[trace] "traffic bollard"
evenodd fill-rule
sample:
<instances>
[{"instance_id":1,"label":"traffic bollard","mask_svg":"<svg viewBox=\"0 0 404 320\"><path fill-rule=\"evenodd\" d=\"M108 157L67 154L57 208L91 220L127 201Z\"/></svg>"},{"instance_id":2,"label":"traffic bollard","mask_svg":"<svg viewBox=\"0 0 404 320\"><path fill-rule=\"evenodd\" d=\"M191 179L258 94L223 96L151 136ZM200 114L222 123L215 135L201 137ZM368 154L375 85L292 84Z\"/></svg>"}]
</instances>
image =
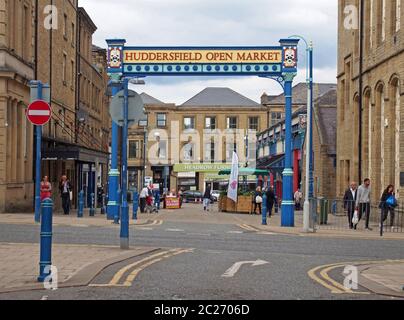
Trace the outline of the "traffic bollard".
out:
<instances>
[{"instance_id":1,"label":"traffic bollard","mask_svg":"<svg viewBox=\"0 0 404 320\"><path fill-rule=\"evenodd\" d=\"M122 200L122 193L121 189L118 189L117 193L118 197L118 209L115 214L114 219L114 224L119 224L120 222L120 215Z\"/></svg>"},{"instance_id":2,"label":"traffic bollard","mask_svg":"<svg viewBox=\"0 0 404 320\"><path fill-rule=\"evenodd\" d=\"M83 218L84 204L84 192L82 189L79 194L79 203L78 214L78 218Z\"/></svg>"},{"instance_id":3,"label":"traffic bollard","mask_svg":"<svg viewBox=\"0 0 404 320\"><path fill-rule=\"evenodd\" d=\"M106 211L106 197L104 193L102 196L101 214L104 215L105 215Z\"/></svg>"},{"instance_id":4,"label":"traffic bollard","mask_svg":"<svg viewBox=\"0 0 404 320\"><path fill-rule=\"evenodd\" d=\"M91 200L89 213L90 217L94 217L95 215L95 207L94 209L95 203L95 194L93 193L92 192L90 196L90 200Z\"/></svg>"},{"instance_id":5,"label":"traffic bollard","mask_svg":"<svg viewBox=\"0 0 404 320\"><path fill-rule=\"evenodd\" d=\"M267 196L265 192L263 196L262 211L262 225L267 225Z\"/></svg>"},{"instance_id":6,"label":"traffic bollard","mask_svg":"<svg viewBox=\"0 0 404 320\"><path fill-rule=\"evenodd\" d=\"M38 282L44 282L47 277L51 275L51 269L52 261L51 263L52 253L52 225L53 205L53 201L48 198L42 202L41 207L41 222L40 245L40 270L38 280Z\"/></svg>"},{"instance_id":7,"label":"traffic bollard","mask_svg":"<svg viewBox=\"0 0 404 320\"><path fill-rule=\"evenodd\" d=\"M137 220L138 209L139 207L139 195L136 189L133 193L133 220Z\"/></svg>"}]
</instances>

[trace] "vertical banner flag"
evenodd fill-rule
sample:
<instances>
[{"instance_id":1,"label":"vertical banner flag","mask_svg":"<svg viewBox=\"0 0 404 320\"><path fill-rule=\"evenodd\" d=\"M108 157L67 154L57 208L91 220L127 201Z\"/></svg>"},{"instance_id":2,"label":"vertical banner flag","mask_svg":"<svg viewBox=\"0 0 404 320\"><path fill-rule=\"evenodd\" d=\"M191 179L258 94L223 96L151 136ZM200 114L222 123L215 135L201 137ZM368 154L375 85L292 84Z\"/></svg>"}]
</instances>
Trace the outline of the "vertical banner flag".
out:
<instances>
[{"instance_id":1,"label":"vertical banner flag","mask_svg":"<svg viewBox=\"0 0 404 320\"><path fill-rule=\"evenodd\" d=\"M239 164L239 160L238 156L236 152L233 153L232 163L232 167L229 182L228 193L227 197L235 202L237 202L238 187Z\"/></svg>"}]
</instances>

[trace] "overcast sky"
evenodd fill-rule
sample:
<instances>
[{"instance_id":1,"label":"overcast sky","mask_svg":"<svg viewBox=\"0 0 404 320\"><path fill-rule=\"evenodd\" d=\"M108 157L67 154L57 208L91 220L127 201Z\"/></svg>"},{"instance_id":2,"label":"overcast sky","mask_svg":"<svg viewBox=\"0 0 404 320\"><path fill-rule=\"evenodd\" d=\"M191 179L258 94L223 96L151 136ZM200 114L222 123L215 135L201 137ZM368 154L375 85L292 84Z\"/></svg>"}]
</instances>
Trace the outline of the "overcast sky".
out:
<instances>
[{"instance_id":1,"label":"overcast sky","mask_svg":"<svg viewBox=\"0 0 404 320\"><path fill-rule=\"evenodd\" d=\"M130 46L182 46L186 45L205 46L237 46L250 45L265 46L278 45L280 39L295 34L299 34L314 41L315 51L315 81L336 83L337 29L337 0L166 0L79 0L79 5L84 7L98 27L93 40L96 45L106 47L105 38L125 38ZM280 86L275 81L253 77L229 77L223 78L201 77L148 77L146 81L146 86L136 89L139 93L144 91L165 102L181 104L208 86L229 87L258 102L263 93L276 94L281 92ZM301 43L299 56L300 60L299 65L300 71L295 83L306 80L305 64L305 45Z\"/></svg>"}]
</instances>

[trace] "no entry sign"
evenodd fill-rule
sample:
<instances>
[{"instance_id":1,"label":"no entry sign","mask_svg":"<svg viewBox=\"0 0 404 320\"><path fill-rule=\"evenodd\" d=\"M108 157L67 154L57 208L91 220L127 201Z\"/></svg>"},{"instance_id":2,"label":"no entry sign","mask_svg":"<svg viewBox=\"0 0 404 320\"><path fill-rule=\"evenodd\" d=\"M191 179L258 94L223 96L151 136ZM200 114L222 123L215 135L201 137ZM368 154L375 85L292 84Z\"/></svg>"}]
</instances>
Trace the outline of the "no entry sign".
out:
<instances>
[{"instance_id":1,"label":"no entry sign","mask_svg":"<svg viewBox=\"0 0 404 320\"><path fill-rule=\"evenodd\" d=\"M50 105L46 102L41 100L37 100L30 104L27 110L26 115L28 120L33 124L38 126L42 126L46 124L50 119L52 114Z\"/></svg>"}]
</instances>

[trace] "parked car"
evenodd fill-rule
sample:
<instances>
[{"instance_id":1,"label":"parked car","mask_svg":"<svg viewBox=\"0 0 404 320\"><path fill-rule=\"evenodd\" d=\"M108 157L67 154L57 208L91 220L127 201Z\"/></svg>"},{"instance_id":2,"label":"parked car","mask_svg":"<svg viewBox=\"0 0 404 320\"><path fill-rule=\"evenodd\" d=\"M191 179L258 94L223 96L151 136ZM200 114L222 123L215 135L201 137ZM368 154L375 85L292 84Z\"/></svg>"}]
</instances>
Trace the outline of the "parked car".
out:
<instances>
[{"instance_id":1,"label":"parked car","mask_svg":"<svg viewBox=\"0 0 404 320\"><path fill-rule=\"evenodd\" d=\"M198 191L184 191L182 197L184 202L187 203L198 201L202 201L203 200L203 196L202 192Z\"/></svg>"},{"instance_id":2,"label":"parked car","mask_svg":"<svg viewBox=\"0 0 404 320\"><path fill-rule=\"evenodd\" d=\"M217 202L219 199L221 192L217 190L213 190L211 194L212 198L213 201Z\"/></svg>"}]
</instances>

